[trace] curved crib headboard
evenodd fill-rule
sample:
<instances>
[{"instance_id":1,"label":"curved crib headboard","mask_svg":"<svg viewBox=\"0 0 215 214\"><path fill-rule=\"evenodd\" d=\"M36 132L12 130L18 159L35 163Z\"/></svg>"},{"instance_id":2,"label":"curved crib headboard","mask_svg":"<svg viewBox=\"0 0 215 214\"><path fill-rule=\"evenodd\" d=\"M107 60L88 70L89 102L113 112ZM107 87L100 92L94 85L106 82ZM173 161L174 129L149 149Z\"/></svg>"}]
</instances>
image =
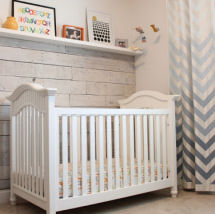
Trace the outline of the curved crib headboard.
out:
<instances>
[{"instance_id":1,"label":"curved crib headboard","mask_svg":"<svg viewBox=\"0 0 215 214\"><path fill-rule=\"evenodd\" d=\"M11 113L12 115L16 115L21 109L28 105L33 106L38 110L42 112L45 112L46 110L46 105L49 104L45 102L45 98L49 96L53 96L55 95L57 90L55 89L49 88L45 88L39 84L33 83L27 83L21 85L13 92L11 96L7 97L8 100L11 101Z\"/></svg>"},{"instance_id":2,"label":"curved crib headboard","mask_svg":"<svg viewBox=\"0 0 215 214\"><path fill-rule=\"evenodd\" d=\"M11 164L11 178L11 189L13 189L15 184L23 189L23 191L29 191L31 193L41 201L49 200L55 194L50 191L54 189L52 183L52 179L54 172L54 153L55 137L55 99L56 89L45 88L38 84L34 83L27 83L19 86L8 99L11 101L11 114L10 118L11 124ZM30 191L27 187L27 179L23 178L27 176L34 179L31 184ZM21 179L17 178L21 173Z\"/></svg>"},{"instance_id":3,"label":"curved crib headboard","mask_svg":"<svg viewBox=\"0 0 215 214\"><path fill-rule=\"evenodd\" d=\"M118 101L120 105L120 108L136 108L140 109L145 108L155 108L159 109L166 108L170 109L171 107L171 101L175 100L175 99L180 96L176 95L166 95L156 91L138 91L129 97L125 99Z\"/></svg>"}]
</instances>

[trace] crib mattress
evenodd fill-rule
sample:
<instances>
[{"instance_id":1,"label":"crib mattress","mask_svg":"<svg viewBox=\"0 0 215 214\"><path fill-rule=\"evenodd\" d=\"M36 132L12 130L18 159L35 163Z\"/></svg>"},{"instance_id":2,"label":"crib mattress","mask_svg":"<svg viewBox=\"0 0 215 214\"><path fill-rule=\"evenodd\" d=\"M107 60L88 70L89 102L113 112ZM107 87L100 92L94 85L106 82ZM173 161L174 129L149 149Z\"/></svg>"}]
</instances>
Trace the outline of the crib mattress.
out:
<instances>
[{"instance_id":1,"label":"crib mattress","mask_svg":"<svg viewBox=\"0 0 215 214\"><path fill-rule=\"evenodd\" d=\"M68 172L68 194L71 198L73 196L72 177L72 165L73 164L69 163ZM59 197L62 198L63 196L63 175L62 164L60 164L59 171ZM87 165L87 193L90 194L91 192L91 185L90 164L90 160ZM78 166L78 195L82 195L82 177L81 164L79 168ZM105 162L104 167L104 191L108 191L108 176L107 165ZM112 168L112 189L115 189L116 185L116 174L114 162L113 161ZM99 163L96 163L96 192L100 191L99 190L99 175L100 177L99 170ZM135 161L134 172L134 184L138 184L138 172L137 161ZM123 188L123 167L120 167L120 187ZM130 184L131 176L131 171L129 165L127 168L127 177L128 185ZM141 173L142 175L141 182L144 183L144 164L142 161L141 168ZM151 172L151 168L149 163L148 170L148 176L149 182L151 178L150 176ZM155 180L157 180L157 165L155 162ZM162 165L159 165L161 173L162 175ZM168 175L168 169L167 171L167 177Z\"/></svg>"}]
</instances>

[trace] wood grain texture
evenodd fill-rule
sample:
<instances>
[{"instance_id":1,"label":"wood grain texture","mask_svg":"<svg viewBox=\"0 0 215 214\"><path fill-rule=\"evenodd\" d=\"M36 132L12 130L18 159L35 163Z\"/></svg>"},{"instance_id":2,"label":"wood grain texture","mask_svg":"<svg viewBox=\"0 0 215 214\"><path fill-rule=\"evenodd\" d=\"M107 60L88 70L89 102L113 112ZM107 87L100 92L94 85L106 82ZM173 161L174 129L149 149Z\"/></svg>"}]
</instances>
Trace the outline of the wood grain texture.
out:
<instances>
[{"instance_id":1,"label":"wood grain texture","mask_svg":"<svg viewBox=\"0 0 215 214\"><path fill-rule=\"evenodd\" d=\"M109 97L113 97L112 100L117 100L116 96L127 97L135 91L135 82L134 61L133 57L125 56L111 56L110 53L104 53L100 55L94 51L87 51L86 54L83 50L75 51L67 51L66 55L63 51L55 52L51 52L51 49L43 50L28 49L17 47L0 46L0 93L3 95L13 91L20 84L28 82L32 82L32 78L36 78L36 81L45 87L53 87L58 89L56 100L57 105L64 106L73 106L74 101L69 101L68 98L78 94L78 104L74 104L74 106L91 106L92 102L85 102L87 94L91 96L93 100L97 100L92 106L117 106L117 102L113 103ZM104 96L100 99L96 96ZM81 99L83 102L79 103ZM83 95L82 99L79 98Z\"/></svg>"},{"instance_id":2,"label":"wood grain texture","mask_svg":"<svg viewBox=\"0 0 215 214\"><path fill-rule=\"evenodd\" d=\"M9 166L9 140L10 140L9 136L0 136L0 166Z\"/></svg>"},{"instance_id":3,"label":"wood grain texture","mask_svg":"<svg viewBox=\"0 0 215 214\"><path fill-rule=\"evenodd\" d=\"M8 136L10 133L10 121L6 120L0 120L0 136Z\"/></svg>"},{"instance_id":4,"label":"wood grain texture","mask_svg":"<svg viewBox=\"0 0 215 214\"><path fill-rule=\"evenodd\" d=\"M0 120L9 120L10 116L10 106L6 105L0 105Z\"/></svg>"}]
</instances>

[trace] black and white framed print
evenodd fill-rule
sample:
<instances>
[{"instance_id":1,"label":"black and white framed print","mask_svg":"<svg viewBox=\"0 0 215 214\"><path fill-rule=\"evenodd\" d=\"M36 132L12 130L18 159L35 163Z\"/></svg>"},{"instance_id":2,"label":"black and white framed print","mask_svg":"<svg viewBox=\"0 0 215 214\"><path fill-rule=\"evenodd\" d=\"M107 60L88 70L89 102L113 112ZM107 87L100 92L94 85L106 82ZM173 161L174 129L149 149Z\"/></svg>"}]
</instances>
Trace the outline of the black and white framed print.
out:
<instances>
[{"instance_id":1,"label":"black and white framed print","mask_svg":"<svg viewBox=\"0 0 215 214\"><path fill-rule=\"evenodd\" d=\"M100 12L95 11L93 10L89 10L88 8L87 12L88 30L89 40L90 42L101 43L110 45L114 45L114 39L112 25L112 19L111 15Z\"/></svg>"}]
</instances>

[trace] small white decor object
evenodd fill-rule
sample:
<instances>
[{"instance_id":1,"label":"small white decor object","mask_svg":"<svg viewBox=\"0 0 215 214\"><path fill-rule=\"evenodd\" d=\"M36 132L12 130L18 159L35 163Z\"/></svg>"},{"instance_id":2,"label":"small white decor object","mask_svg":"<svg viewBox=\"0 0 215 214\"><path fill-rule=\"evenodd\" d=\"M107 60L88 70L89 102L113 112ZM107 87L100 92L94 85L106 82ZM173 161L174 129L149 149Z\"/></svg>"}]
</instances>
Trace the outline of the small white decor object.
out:
<instances>
[{"instance_id":1,"label":"small white decor object","mask_svg":"<svg viewBox=\"0 0 215 214\"><path fill-rule=\"evenodd\" d=\"M114 45L115 42L113 34L112 23L112 19L111 15L105 13L99 12L92 10L88 9L87 12L88 30L89 40L90 42L101 43L110 45Z\"/></svg>"}]
</instances>

